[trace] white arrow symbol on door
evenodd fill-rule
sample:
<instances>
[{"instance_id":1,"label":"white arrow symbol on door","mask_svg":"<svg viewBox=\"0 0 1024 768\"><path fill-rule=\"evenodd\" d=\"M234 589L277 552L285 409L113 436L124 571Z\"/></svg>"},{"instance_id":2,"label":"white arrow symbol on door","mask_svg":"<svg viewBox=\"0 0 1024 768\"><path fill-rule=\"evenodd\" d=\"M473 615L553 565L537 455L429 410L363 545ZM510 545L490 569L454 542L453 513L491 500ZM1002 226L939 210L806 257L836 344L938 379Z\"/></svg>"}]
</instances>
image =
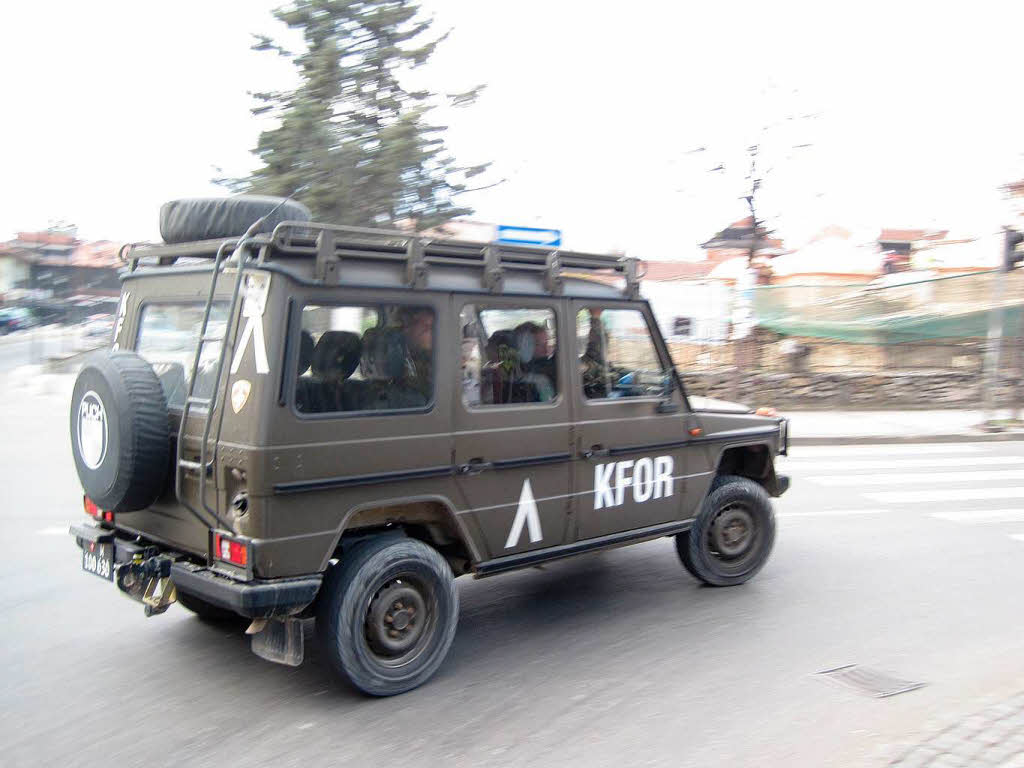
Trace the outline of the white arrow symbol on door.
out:
<instances>
[{"instance_id":1,"label":"white arrow symbol on door","mask_svg":"<svg viewBox=\"0 0 1024 768\"><path fill-rule=\"evenodd\" d=\"M512 548L517 546L525 523L528 528L530 543L536 543L542 539L542 535L537 506L528 477L524 481L515 518L504 548Z\"/></svg>"}]
</instances>

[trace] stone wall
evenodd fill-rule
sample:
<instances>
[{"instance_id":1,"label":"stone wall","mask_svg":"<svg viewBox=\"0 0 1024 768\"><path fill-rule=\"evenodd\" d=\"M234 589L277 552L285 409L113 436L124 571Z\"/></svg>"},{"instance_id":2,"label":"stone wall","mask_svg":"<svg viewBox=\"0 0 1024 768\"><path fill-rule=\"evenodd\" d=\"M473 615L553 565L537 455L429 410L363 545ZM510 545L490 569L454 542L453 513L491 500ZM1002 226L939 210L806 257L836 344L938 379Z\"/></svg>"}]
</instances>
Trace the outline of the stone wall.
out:
<instances>
[{"instance_id":1,"label":"stone wall","mask_svg":"<svg viewBox=\"0 0 1024 768\"><path fill-rule=\"evenodd\" d=\"M971 371L900 371L805 373L767 373L745 372L737 367L712 371L684 373L684 380L688 393L744 403L754 407L771 406L783 409L824 409L835 408L873 410L890 408L903 409L977 408L982 406L983 378L979 373ZM997 396L1002 403L1009 403L1019 378L1011 371L1004 374Z\"/></svg>"}]
</instances>

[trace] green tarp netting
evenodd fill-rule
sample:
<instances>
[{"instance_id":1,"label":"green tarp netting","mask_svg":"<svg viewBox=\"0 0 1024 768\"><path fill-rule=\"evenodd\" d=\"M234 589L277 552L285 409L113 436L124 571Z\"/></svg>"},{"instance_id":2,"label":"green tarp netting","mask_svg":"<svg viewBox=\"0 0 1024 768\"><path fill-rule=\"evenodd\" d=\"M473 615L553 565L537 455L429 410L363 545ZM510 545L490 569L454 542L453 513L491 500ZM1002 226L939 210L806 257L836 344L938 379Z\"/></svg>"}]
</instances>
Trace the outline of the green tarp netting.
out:
<instances>
[{"instance_id":1,"label":"green tarp netting","mask_svg":"<svg viewBox=\"0 0 1024 768\"><path fill-rule=\"evenodd\" d=\"M1007 274L989 272L885 285L879 281L861 284L761 286L753 290L753 307L757 325L782 335L836 339L855 343L888 344L931 339L960 339L985 337L988 333L990 310L995 306L1003 307L1004 337L1021 336L1021 317L1024 306L1024 269ZM996 303L995 280L1004 280L1002 299ZM906 272L894 278L906 280Z\"/></svg>"}]
</instances>

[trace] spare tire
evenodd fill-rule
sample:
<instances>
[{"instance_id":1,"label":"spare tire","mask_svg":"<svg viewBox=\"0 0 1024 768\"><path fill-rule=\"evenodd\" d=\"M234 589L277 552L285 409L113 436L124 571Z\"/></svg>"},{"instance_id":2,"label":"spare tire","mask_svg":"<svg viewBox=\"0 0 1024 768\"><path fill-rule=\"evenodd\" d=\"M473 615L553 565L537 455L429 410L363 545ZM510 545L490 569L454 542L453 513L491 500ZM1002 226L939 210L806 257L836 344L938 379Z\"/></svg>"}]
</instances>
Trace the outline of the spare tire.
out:
<instances>
[{"instance_id":1,"label":"spare tire","mask_svg":"<svg viewBox=\"0 0 1024 768\"><path fill-rule=\"evenodd\" d=\"M226 198L190 198L171 201L164 204L160 212L160 232L164 242L169 244L238 236L244 234L252 224L260 218L269 214L282 202L282 198L252 195L240 195ZM263 223L260 232L270 232L281 221L308 221L312 218L309 209L298 201L287 201Z\"/></svg>"},{"instance_id":2,"label":"spare tire","mask_svg":"<svg viewBox=\"0 0 1024 768\"><path fill-rule=\"evenodd\" d=\"M101 351L87 357L74 385L70 415L71 446L76 468L85 493L101 509L122 512L144 509L153 503L162 493L166 485L170 460L170 434L167 406L159 379L150 364L133 352L122 351L114 352Z\"/></svg>"}]
</instances>

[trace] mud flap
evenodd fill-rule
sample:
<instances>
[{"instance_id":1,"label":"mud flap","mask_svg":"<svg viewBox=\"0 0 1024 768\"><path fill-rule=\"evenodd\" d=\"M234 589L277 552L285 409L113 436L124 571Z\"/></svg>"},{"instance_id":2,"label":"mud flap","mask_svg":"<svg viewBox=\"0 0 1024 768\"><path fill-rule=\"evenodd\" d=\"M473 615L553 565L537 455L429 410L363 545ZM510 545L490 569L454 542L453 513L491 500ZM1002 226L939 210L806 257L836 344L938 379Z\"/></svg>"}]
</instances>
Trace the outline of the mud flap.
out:
<instances>
[{"instance_id":1,"label":"mud flap","mask_svg":"<svg viewBox=\"0 0 1024 768\"><path fill-rule=\"evenodd\" d=\"M294 618L268 620L262 630L251 635L251 649L254 654L266 660L290 666L300 666L304 657L304 645L303 620Z\"/></svg>"}]
</instances>

